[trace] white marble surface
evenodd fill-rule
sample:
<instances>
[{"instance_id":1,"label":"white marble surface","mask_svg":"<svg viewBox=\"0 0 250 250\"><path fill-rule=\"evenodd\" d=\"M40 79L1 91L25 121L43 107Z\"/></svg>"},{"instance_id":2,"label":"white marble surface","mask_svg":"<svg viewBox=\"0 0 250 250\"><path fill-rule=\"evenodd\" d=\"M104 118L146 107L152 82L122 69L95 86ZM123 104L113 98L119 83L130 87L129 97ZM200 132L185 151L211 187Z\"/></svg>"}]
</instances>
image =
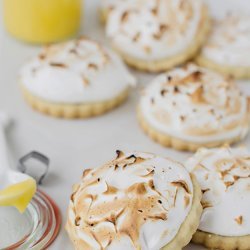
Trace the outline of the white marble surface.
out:
<instances>
[{"instance_id":1,"label":"white marble surface","mask_svg":"<svg viewBox=\"0 0 250 250\"><path fill-rule=\"evenodd\" d=\"M0 110L7 112L15 118L16 122L9 131L8 135L8 139L12 157L14 162L20 157L31 150L38 150L49 156L51 160L50 172L49 176L45 179L44 184L41 188L49 194L56 201L60 208L63 216L63 223L61 231L58 237L54 243L49 249L54 250L64 249L71 250L72 247L64 230L65 217L72 184L78 181L84 169L98 166L113 157L116 149L127 150L139 150L153 152L165 156L169 156L183 161L189 154L163 148L146 137L140 129L136 120L135 109L138 98L138 89L145 85L153 77L149 75L137 74L140 83L138 88L132 94L127 103L115 110L105 115L95 118L85 120L71 121L60 120L45 116L31 110L29 106L24 103L18 87L17 77L20 66L30 57L38 52L40 48L21 43L8 36L3 29L1 20L0 27ZM81 33L101 41L105 42L103 28L99 23L97 17L97 12L98 0L86 0L85 14L86 12L85 21ZM250 5L248 0L207 0L212 7L212 10L215 15L221 15L225 9L239 9L250 12ZM202 250L204 248L190 244L185 250ZM250 82L242 84L244 91L250 93ZM248 145L250 145L250 137L244 141Z\"/></svg>"}]
</instances>

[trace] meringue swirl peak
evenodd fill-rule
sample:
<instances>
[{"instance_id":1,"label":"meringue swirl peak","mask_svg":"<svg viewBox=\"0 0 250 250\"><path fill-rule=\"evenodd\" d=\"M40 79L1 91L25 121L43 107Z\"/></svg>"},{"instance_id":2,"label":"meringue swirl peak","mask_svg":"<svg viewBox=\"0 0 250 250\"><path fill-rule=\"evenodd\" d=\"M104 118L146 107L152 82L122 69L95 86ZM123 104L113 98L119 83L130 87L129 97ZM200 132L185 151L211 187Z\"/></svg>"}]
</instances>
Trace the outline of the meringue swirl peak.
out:
<instances>
[{"instance_id":1,"label":"meringue swirl peak","mask_svg":"<svg viewBox=\"0 0 250 250\"><path fill-rule=\"evenodd\" d=\"M135 152L131 153L124 153L117 150L117 157L100 168L84 171L82 182L74 187L74 191L71 198L68 215L67 230L72 238L76 238L79 240L73 240L76 247L80 245L86 249L100 249L115 250L113 249L130 250L138 249L153 250L160 249L171 241L175 237L191 208L193 197L193 186L191 178L189 174L181 164L172 160L166 158L162 158L152 154Z\"/></svg>"}]
</instances>

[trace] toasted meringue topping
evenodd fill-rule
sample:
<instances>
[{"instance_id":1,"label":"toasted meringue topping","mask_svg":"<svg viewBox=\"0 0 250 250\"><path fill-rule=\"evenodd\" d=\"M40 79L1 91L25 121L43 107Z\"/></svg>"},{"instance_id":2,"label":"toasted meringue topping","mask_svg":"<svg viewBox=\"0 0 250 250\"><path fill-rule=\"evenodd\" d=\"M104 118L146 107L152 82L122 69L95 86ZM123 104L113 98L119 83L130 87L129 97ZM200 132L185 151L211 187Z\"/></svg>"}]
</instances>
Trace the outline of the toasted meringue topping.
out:
<instances>
[{"instance_id":1,"label":"toasted meringue topping","mask_svg":"<svg viewBox=\"0 0 250 250\"><path fill-rule=\"evenodd\" d=\"M248 130L249 122L249 114L247 98L241 93L235 82L206 69L197 66L192 63L181 68L175 69L165 74L158 76L143 92L140 102L140 111L149 124L160 131L169 135L188 141L202 144L245 136Z\"/></svg>"},{"instance_id":2,"label":"toasted meringue topping","mask_svg":"<svg viewBox=\"0 0 250 250\"><path fill-rule=\"evenodd\" d=\"M189 173L184 169L182 165L169 159L158 157L154 155L145 153L139 153L125 154L118 150L116 159L106 164L100 168L85 172L81 183L74 189L74 199L71 199L69 209L67 230L75 232L74 233L86 250L95 249L107 249L132 250L136 249L151 250L158 250L169 243L174 238L189 212L192 206L193 192L193 186Z\"/></svg>"},{"instance_id":3,"label":"toasted meringue topping","mask_svg":"<svg viewBox=\"0 0 250 250\"><path fill-rule=\"evenodd\" d=\"M135 80L130 74L122 62L116 54L93 41L82 37L62 44L53 45L45 47L39 55L24 66L21 71L21 82L30 92L39 97L52 102L69 103L96 102L108 100L114 98L131 85L129 84L134 84Z\"/></svg>"},{"instance_id":4,"label":"toasted meringue topping","mask_svg":"<svg viewBox=\"0 0 250 250\"><path fill-rule=\"evenodd\" d=\"M250 152L245 148L241 147L233 149L227 146L215 149L201 149L192 157L186 162L187 169L195 175L203 191L202 204L204 209L200 224L199 229L206 232L226 236L242 236L250 234L250 187Z\"/></svg>"},{"instance_id":5,"label":"toasted meringue topping","mask_svg":"<svg viewBox=\"0 0 250 250\"><path fill-rule=\"evenodd\" d=\"M119 1L119 4L113 6L109 13L106 32L111 39L115 47L122 52L139 59L144 60L157 60L173 56L182 52L191 45L192 42L199 29L202 18L201 11L202 13L203 3L199 0L160 0L156 1L148 0L135 0L133 1Z\"/></svg>"},{"instance_id":6,"label":"toasted meringue topping","mask_svg":"<svg viewBox=\"0 0 250 250\"><path fill-rule=\"evenodd\" d=\"M101 0L101 6L102 10L108 11L113 9L114 7L119 6L121 3L126 2L130 2L128 1L132 2L136 0Z\"/></svg>"},{"instance_id":7,"label":"toasted meringue topping","mask_svg":"<svg viewBox=\"0 0 250 250\"><path fill-rule=\"evenodd\" d=\"M235 66L250 67L250 57L246 55L247 51L250 51L250 17L245 15L227 15L221 20L215 20L211 35L206 44L202 50L202 56L203 56L219 64L227 66Z\"/></svg>"}]
</instances>

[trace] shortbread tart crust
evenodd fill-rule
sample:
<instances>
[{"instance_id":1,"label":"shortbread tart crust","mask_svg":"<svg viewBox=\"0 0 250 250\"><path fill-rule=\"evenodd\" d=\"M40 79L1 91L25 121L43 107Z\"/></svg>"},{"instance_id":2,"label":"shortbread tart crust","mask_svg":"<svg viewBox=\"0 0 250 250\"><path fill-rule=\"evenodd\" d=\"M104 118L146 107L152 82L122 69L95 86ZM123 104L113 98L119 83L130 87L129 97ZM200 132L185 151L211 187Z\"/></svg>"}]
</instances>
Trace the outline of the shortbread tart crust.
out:
<instances>
[{"instance_id":1,"label":"shortbread tart crust","mask_svg":"<svg viewBox=\"0 0 250 250\"><path fill-rule=\"evenodd\" d=\"M234 66L229 66L218 64L212 61L201 55L198 55L195 59L195 60L199 65L204 67L209 68L225 75L235 77L233 78L239 79L243 79L250 78L250 67Z\"/></svg>"},{"instance_id":2,"label":"shortbread tart crust","mask_svg":"<svg viewBox=\"0 0 250 250\"><path fill-rule=\"evenodd\" d=\"M102 9L99 9L99 18L101 23L104 24L106 23L108 16L108 10L104 8L100 8Z\"/></svg>"},{"instance_id":3,"label":"shortbread tart crust","mask_svg":"<svg viewBox=\"0 0 250 250\"><path fill-rule=\"evenodd\" d=\"M202 143L204 144L198 143L194 143L188 142L172 136L168 135L157 130L150 125L148 123L143 116L141 111L139 107L137 109L137 115L139 123L142 128L147 135L152 139L157 142L166 147L171 147L177 150L190 151L194 152L201 147L213 148L214 147L220 146L225 144L229 144L229 145L237 142L241 140L241 137L239 136L226 141L225 140L221 141L217 141L209 143Z\"/></svg>"},{"instance_id":4,"label":"shortbread tart crust","mask_svg":"<svg viewBox=\"0 0 250 250\"><path fill-rule=\"evenodd\" d=\"M84 118L100 115L118 106L124 102L127 98L129 93L129 88L127 88L115 98L105 101L89 103L70 104L60 103L56 103L50 102L35 96L26 89L25 87L21 86L21 88L24 98L31 107L36 110L42 113L56 117L69 119Z\"/></svg>"},{"instance_id":5,"label":"shortbread tart crust","mask_svg":"<svg viewBox=\"0 0 250 250\"><path fill-rule=\"evenodd\" d=\"M250 235L242 236L229 237L208 233L198 230L197 231L194 235L192 240L194 243L201 244L207 247L212 249L231 250L249 250Z\"/></svg>"},{"instance_id":6,"label":"shortbread tart crust","mask_svg":"<svg viewBox=\"0 0 250 250\"><path fill-rule=\"evenodd\" d=\"M194 39L192 44L184 51L181 53L170 58L165 59L161 60L149 61L141 60L130 56L120 51L117 47L113 46L114 50L116 50L118 54L120 54L124 61L130 66L136 69L149 72L159 72L164 71L170 69L187 61L195 57L199 50L206 40L207 37L210 31L211 25L211 21L209 17L208 10L206 6L204 6L202 12L202 18L199 25L198 32Z\"/></svg>"},{"instance_id":7,"label":"shortbread tart crust","mask_svg":"<svg viewBox=\"0 0 250 250\"><path fill-rule=\"evenodd\" d=\"M199 221L202 213L202 207L200 202L202 196L200 188L198 183L194 175L191 174L191 177L194 189L193 194L193 198L192 207L189 213L178 232L174 239L166 246L161 249L164 250L180 250L189 243L193 235L196 231L199 225ZM79 242L77 235L76 235L74 230L67 230L68 233L73 241L74 242ZM68 220L65 227L69 229L73 227L69 224L72 223ZM80 244L74 249L78 250L82 250L85 248L82 248ZM136 250L140 250L142 249L138 249Z\"/></svg>"}]
</instances>

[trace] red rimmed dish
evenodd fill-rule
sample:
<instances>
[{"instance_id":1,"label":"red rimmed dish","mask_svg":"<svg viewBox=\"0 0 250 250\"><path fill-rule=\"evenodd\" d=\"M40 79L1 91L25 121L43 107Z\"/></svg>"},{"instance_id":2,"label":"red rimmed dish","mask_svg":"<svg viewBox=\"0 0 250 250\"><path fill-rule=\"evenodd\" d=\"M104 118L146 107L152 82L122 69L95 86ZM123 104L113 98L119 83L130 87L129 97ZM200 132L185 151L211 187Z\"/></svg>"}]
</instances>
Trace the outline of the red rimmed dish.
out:
<instances>
[{"instance_id":1,"label":"red rimmed dish","mask_svg":"<svg viewBox=\"0 0 250 250\"><path fill-rule=\"evenodd\" d=\"M0 249L11 250L17 249L20 250L28 249L37 250L41 250L45 249L54 241L58 234L60 229L61 223L61 215L58 207L52 199L46 194L42 191L38 190L24 213L20 214L15 208L11 207L0 207Z\"/></svg>"}]
</instances>

